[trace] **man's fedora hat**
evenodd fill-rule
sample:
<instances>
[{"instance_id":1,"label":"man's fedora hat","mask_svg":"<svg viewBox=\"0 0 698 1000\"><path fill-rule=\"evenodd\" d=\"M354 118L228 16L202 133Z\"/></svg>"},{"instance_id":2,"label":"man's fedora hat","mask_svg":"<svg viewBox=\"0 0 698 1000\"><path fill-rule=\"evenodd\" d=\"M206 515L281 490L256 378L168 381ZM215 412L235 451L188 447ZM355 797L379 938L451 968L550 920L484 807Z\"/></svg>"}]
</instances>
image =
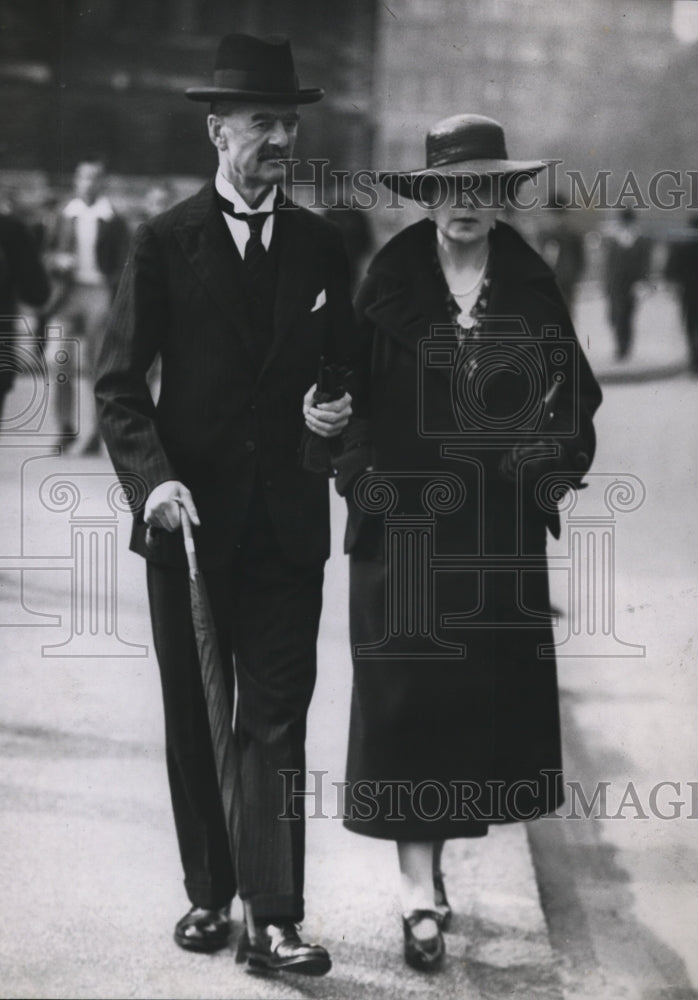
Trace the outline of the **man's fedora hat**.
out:
<instances>
[{"instance_id":1,"label":"man's fedora hat","mask_svg":"<svg viewBox=\"0 0 698 1000\"><path fill-rule=\"evenodd\" d=\"M491 118L474 114L461 114L441 120L430 129L426 138L426 168L412 171L379 172L380 180L393 190L407 197L419 200L420 191L429 189L428 178L456 177L509 176L532 177L547 165L542 161L524 161L510 160L507 155L503 126Z\"/></svg>"},{"instance_id":2,"label":"man's fedora hat","mask_svg":"<svg viewBox=\"0 0 698 1000\"><path fill-rule=\"evenodd\" d=\"M260 38L240 33L233 33L224 37L219 44L213 76L213 86L188 88L185 95L191 100L211 102L216 100L247 101L270 103L304 104L318 101L325 95L322 88L301 89L295 69L289 40L284 36L276 35Z\"/></svg>"}]
</instances>

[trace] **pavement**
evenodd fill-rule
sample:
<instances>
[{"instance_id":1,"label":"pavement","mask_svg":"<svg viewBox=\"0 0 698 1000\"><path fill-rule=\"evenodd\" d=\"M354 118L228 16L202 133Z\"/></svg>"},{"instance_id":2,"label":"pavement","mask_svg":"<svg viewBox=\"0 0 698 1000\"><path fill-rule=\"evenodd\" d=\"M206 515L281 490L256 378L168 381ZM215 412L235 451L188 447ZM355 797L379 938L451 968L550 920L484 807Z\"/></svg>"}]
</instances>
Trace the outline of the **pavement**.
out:
<instances>
[{"instance_id":1,"label":"pavement","mask_svg":"<svg viewBox=\"0 0 698 1000\"><path fill-rule=\"evenodd\" d=\"M615 344L609 328L600 282L595 279L580 282L573 316L578 335L597 377L603 384L620 384L630 382L660 380L680 375L685 369L688 357L679 308L673 286L662 280L657 280L642 286L637 298L634 337L630 353L623 361L615 358Z\"/></svg>"},{"instance_id":2,"label":"pavement","mask_svg":"<svg viewBox=\"0 0 698 1000\"><path fill-rule=\"evenodd\" d=\"M333 499L334 552L328 567L319 649L320 675L308 723L308 766L322 786L322 802L309 801L306 934L330 948L334 969L323 979L252 976L234 963L234 945L212 957L184 953L171 942L174 923L186 908L167 788L159 684L150 634L142 562L127 551L128 515L98 515L108 460L61 453L48 433L6 434L0 438L0 497L5 515L0 533L0 640L3 652L0 716L0 913L0 987L5 997L348 998L360 993L383 1000L411 997L654 1000L698 997L695 801L691 799L697 744L695 720L696 522L698 383L684 372L685 351L674 303L663 287L640 304L635 352L619 374L597 289L582 288L576 316L581 339L605 384L605 402L598 415L597 479L583 497L592 514L602 508L606 478L632 474L645 485L645 499L636 510L617 515L615 527L615 635L645 649L641 655L560 658L566 781L577 781L590 798L598 781L608 781L608 818L567 817L495 829L484 840L449 842L443 861L455 914L444 972L429 978L403 964L393 845L349 834L336 817L334 782L342 782L352 673L346 630L347 578L341 549L342 504ZM116 622L88 608L85 620L73 618L71 558L77 526L96 548L105 534L115 538ZM107 621L120 655L89 655L91 622ZM649 807L652 789L666 781L658 801L666 814L672 798L684 802L676 819L660 819ZM82 655L55 655L78 627L86 640ZM34 390L28 379L17 380L14 413L29 405ZM94 556L94 593L109 585L107 567ZM553 595L565 611L564 573L552 573ZM59 480L81 484L81 501L62 496ZM564 536L550 554L566 559ZM569 626L563 613L558 636Z\"/></svg>"}]
</instances>

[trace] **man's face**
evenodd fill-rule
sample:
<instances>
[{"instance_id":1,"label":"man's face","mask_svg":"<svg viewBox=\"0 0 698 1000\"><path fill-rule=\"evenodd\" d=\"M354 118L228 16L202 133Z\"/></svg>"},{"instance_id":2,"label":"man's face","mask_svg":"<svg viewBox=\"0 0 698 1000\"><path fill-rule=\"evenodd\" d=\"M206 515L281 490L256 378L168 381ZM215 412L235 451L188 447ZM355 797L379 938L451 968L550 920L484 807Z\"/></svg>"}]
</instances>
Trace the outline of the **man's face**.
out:
<instances>
[{"instance_id":1,"label":"man's face","mask_svg":"<svg viewBox=\"0 0 698 1000\"><path fill-rule=\"evenodd\" d=\"M246 190L267 188L284 180L284 161L292 156L298 128L299 117L296 105L252 104L231 105L223 114L211 114L208 118L209 136L219 152L219 162L224 175L242 193Z\"/></svg>"},{"instance_id":2,"label":"man's face","mask_svg":"<svg viewBox=\"0 0 698 1000\"><path fill-rule=\"evenodd\" d=\"M93 203L101 193L104 185L105 173L103 164L96 162L84 162L77 166L74 177L74 187L76 195L88 205Z\"/></svg>"},{"instance_id":3,"label":"man's face","mask_svg":"<svg viewBox=\"0 0 698 1000\"><path fill-rule=\"evenodd\" d=\"M173 201L172 193L166 186L153 185L146 193L144 200L144 205L145 213L150 217L156 216L166 211Z\"/></svg>"}]
</instances>

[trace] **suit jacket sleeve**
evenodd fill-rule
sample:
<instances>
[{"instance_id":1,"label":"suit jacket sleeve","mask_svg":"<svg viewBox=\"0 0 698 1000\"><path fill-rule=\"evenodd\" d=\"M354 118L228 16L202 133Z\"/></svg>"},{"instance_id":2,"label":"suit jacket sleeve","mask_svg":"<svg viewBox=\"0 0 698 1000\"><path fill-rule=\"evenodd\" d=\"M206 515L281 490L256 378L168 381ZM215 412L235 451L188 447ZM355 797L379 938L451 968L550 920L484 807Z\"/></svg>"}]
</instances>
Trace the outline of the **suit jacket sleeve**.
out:
<instances>
[{"instance_id":1,"label":"suit jacket sleeve","mask_svg":"<svg viewBox=\"0 0 698 1000\"><path fill-rule=\"evenodd\" d=\"M168 322L168 304L167 285L161 251L155 236L146 223L138 230L108 322L106 334L98 363L95 391L101 430L116 471L124 483L134 512L140 508L148 494L160 483L178 478L163 448L157 429L155 408L146 378L148 370L160 348ZM141 489L134 489L134 476L139 481Z\"/></svg>"},{"instance_id":2,"label":"suit jacket sleeve","mask_svg":"<svg viewBox=\"0 0 698 1000\"><path fill-rule=\"evenodd\" d=\"M354 320L350 289L350 267L343 241L337 226L331 222L331 237L328 242L327 297L331 312L331 344L325 345L324 350L326 359L343 365L353 370L355 366L356 342ZM348 387L353 394L353 383Z\"/></svg>"},{"instance_id":3,"label":"suit jacket sleeve","mask_svg":"<svg viewBox=\"0 0 698 1000\"><path fill-rule=\"evenodd\" d=\"M353 377L352 382L352 403L353 415L343 435L344 453L337 459L335 487L340 496L347 496L354 482L373 462L373 451L370 433L370 414L372 359L374 347L374 330L372 321L366 314L366 310L380 293L381 279L370 273L362 282L355 301L354 346L352 356Z\"/></svg>"}]
</instances>

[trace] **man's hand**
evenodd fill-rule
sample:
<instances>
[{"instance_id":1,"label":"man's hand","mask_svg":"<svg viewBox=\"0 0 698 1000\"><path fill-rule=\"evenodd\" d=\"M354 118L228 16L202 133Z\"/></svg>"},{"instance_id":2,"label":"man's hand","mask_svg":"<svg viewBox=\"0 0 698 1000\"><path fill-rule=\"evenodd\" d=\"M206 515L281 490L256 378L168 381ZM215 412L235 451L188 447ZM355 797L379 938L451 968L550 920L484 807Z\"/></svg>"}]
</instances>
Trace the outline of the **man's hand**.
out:
<instances>
[{"instance_id":1,"label":"man's hand","mask_svg":"<svg viewBox=\"0 0 698 1000\"><path fill-rule=\"evenodd\" d=\"M77 255L72 253L56 251L47 255L47 265L53 274L65 276L75 269L77 262Z\"/></svg>"},{"instance_id":2,"label":"man's hand","mask_svg":"<svg viewBox=\"0 0 698 1000\"><path fill-rule=\"evenodd\" d=\"M324 438L332 438L340 435L347 425L352 413L351 400L350 394L346 393L340 399L329 402L315 404L313 400L317 385L313 385L304 396L303 409L306 426L317 435Z\"/></svg>"},{"instance_id":3,"label":"man's hand","mask_svg":"<svg viewBox=\"0 0 698 1000\"><path fill-rule=\"evenodd\" d=\"M194 524L200 526L200 521L190 491L179 481L166 481L157 486L149 495L145 504L144 517L145 523L152 528L156 528L171 532L177 530L181 524L180 505L184 506Z\"/></svg>"}]
</instances>

